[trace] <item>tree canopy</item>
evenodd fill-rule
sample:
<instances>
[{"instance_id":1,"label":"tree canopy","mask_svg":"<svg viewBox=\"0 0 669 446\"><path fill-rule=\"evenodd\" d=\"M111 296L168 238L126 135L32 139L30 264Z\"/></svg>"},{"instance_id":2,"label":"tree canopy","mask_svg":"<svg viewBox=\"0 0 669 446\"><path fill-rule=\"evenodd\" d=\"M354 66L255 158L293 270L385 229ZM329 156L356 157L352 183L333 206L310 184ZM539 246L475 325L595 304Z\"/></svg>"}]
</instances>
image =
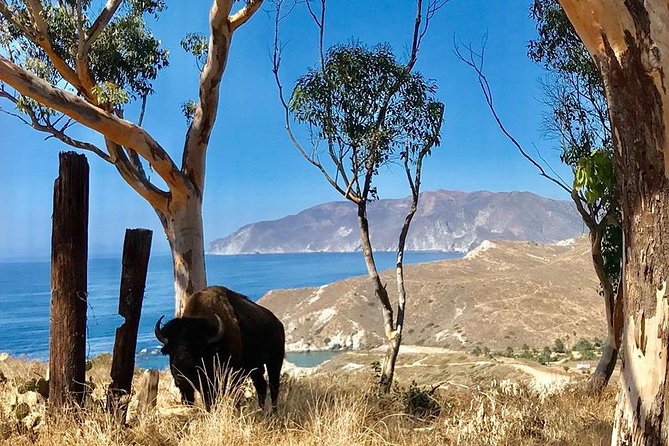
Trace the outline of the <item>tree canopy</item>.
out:
<instances>
[{"instance_id":1,"label":"tree canopy","mask_svg":"<svg viewBox=\"0 0 669 446\"><path fill-rule=\"evenodd\" d=\"M424 157L439 142L444 105L435 98L436 84L424 78L421 74L409 72L405 65L398 62L389 46L384 44L369 48L359 43L336 45L328 50L322 63L297 80L289 105L296 121L307 124L310 130L315 149L314 158L320 159L324 152L337 169L333 176L339 186L340 192L348 192L353 197L353 201L376 197L376 191L371 185L371 177L377 173L380 166L406 159L415 162L422 152Z\"/></svg>"},{"instance_id":2,"label":"tree canopy","mask_svg":"<svg viewBox=\"0 0 669 446\"><path fill-rule=\"evenodd\" d=\"M571 167L574 176L574 188L582 194L582 199L593 224L602 225L603 235L602 248L606 272L615 286L618 280L622 255L622 239L612 138L608 107L601 72L573 27L563 9L556 0L534 0L531 10L531 16L536 22L538 37L529 44L528 53L530 58L544 67L548 73L544 82L545 100L548 110L545 121L546 133L559 141L562 162Z\"/></svg>"},{"instance_id":3,"label":"tree canopy","mask_svg":"<svg viewBox=\"0 0 669 446\"><path fill-rule=\"evenodd\" d=\"M92 152L115 167L124 180L154 208L169 240L173 259L177 315L187 295L206 286L202 213L206 154L218 110L220 84L226 67L233 34L258 11L263 0L247 0L233 12L234 0L212 0L209 16L209 36L186 35L181 47L197 56L200 68L198 100L182 105L190 126L185 135L181 163L177 164L166 149L142 126L147 96L153 93L153 84L159 73L168 63L168 52L153 35L147 23L159 17L167 5L162 0L0 0L0 96L9 107L1 109L34 128L75 148ZM78 123L98 133L104 138L104 145L99 145L87 135L74 138L71 128ZM132 101L140 101L138 117L125 116L125 106ZM152 182L145 169L147 165L162 179L164 184Z\"/></svg>"}]
</instances>

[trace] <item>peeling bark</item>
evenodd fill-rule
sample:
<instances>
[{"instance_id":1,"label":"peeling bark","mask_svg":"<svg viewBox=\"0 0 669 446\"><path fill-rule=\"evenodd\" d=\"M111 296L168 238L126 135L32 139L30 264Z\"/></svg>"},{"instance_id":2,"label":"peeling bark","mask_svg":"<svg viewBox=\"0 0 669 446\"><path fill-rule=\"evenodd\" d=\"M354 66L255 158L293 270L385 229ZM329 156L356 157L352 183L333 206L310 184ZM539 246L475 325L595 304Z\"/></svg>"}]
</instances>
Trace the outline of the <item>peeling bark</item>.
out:
<instances>
[{"instance_id":1,"label":"peeling bark","mask_svg":"<svg viewBox=\"0 0 669 446\"><path fill-rule=\"evenodd\" d=\"M616 155L616 164L623 216L623 232L625 240L623 286L624 305L623 366L612 441L614 445L657 445L669 443L669 391L667 379L669 347L669 294L666 289L669 276L669 132L669 103L665 75L669 67L669 9L666 0L559 0L602 72L608 98Z\"/></svg>"}]
</instances>

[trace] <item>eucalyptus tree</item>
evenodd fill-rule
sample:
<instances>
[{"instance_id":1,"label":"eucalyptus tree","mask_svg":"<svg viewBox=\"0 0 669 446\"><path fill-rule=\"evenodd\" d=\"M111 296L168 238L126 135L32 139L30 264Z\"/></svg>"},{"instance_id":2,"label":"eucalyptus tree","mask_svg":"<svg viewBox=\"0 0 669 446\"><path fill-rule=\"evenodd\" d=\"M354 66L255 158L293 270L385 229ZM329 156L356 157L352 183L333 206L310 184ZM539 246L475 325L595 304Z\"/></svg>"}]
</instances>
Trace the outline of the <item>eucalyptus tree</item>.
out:
<instances>
[{"instance_id":1,"label":"eucalyptus tree","mask_svg":"<svg viewBox=\"0 0 669 446\"><path fill-rule=\"evenodd\" d=\"M486 102L499 128L527 161L544 177L565 191L574 203L589 233L593 266L600 284L600 292L604 300L607 326L607 340L602 349L602 355L589 383L590 390L601 391L608 382L617 362L622 333L622 288L620 284L622 249L621 216L613 155L613 144L603 82L597 67L556 0L534 0L530 14L537 24L538 38L529 43L529 57L547 70L548 75L543 84L545 96L544 101L548 108L544 129L547 136L558 143L561 161L572 170L573 181L567 182L549 166L538 151L535 157L507 129L494 104L492 88L483 70L485 40L480 53L469 47L466 55L456 46L456 55L476 72Z\"/></svg>"},{"instance_id":2,"label":"eucalyptus tree","mask_svg":"<svg viewBox=\"0 0 669 446\"><path fill-rule=\"evenodd\" d=\"M624 298L623 365L612 441L614 445L631 445L668 444L669 364L669 244L669 98L666 75L669 71L669 29L666 25L668 13L666 0L625 1L603 0L559 0L568 17L602 74L610 115L624 242L623 279Z\"/></svg>"},{"instance_id":3,"label":"eucalyptus tree","mask_svg":"<svg viewBox=\"0 0 669 446\"><path fill-rule=\"evenodd\" d=\"M547 134L559 142L562 162L571 168L574 178L570 194L589 232L593 265L600 284L600 291L604 299L607 323L607 339L598 365L590 381L591 389L599 391L608 383L617 362L622 333L622 299L619 284L622 250L621 216L618 201L618 189L615 178L614 151L609 115L602 76L597 66L580 39L557 0L534 0L531 10L531 16L536 22L538 38L529 43L529 57L544 67L548 73L544 86L546 104L549 110L545 121Z\"/></svg>"},{"instance_id":4,"label":"eucalyptus tree","mask_svg":"<svg viewBox=\"0 0 669 446\"><path fill-rule=\"evenodd\" d=\"M4 110L35 129L76 149L93 153L116 168L122 178L153 207L161 222L171 248L175 281L175 311L178 316L185 296L206 286L202 213L206 152L217 114L221 79L226 66L233 34L261 7L262 0L248 0L233 11L234 0L214 0L209 12L209 37L185 39L183 46L195 53L203 61L199 82L199 99L184 108L191 118L184 140L181 164L172 159L167 150L142 125L147 96L154 94L153 83L160 71L168 64L168 53L148 27L146 18L158 17L167 4L162 0L108 0L104 3L92 0L0 0L0 96L5 102ZM75 124L80 124L100 134L105 144L77 137L72 131ZM123 112L131 102L139 102L141 111L136 122L131 122ZM147 166L160 178L152 182L146 171Z\"/></svg>"},{"instance_id":5,"label":"eucalyptus tree","mask_svg":"<svg viewBox=\"0 0 669 446\"><path fill-rule=\"evenodd\" d=\"M426 33L430 21L443 2L430 1L424 11L422 1L418 0L411 52L407 63L400 63L387 44L369 47L357 42L334 46L325 51L323 45L326 0L321 0L320 13L307 1L306 6L319 30L319 63L296 81L289 100L285 98L279 75L281 55L278 34L280 20L284 18L281 1L277 1L274 55L274 72L281 102L284 108L286 128L291 140L303 157L320 171L328 183L343 197L356 205L362 251L376 298L381 303L385 335L388 345L381 371L380 389L384 392L390 391L404 326L407 294L404 283L403 257L407 235L419 202L423 161L439 143L444 107L435 97L436 85L413 70L421 42ZM382 167L401 165L410 191L410 205L398 237L396 269L396 281L398 292L397 313L394 312L386 287L379 275L374 256L368 217L368 204L380 196L374 181ZM305 148L292 130L291 118L308 129L310 146Z\"/></svg>"}]
</instances>

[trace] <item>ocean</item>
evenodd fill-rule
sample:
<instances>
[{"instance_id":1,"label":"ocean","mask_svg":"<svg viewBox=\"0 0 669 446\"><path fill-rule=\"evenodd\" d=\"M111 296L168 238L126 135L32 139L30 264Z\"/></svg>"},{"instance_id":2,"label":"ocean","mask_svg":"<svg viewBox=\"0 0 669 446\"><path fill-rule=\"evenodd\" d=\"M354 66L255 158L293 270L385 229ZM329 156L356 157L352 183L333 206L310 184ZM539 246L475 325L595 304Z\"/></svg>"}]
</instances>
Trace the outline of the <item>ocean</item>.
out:
<instances>
[{"instance_id":1,"label":"ocean","mask_svg":"<svg viewBox=\"0 0 669 446\"><path fill-rule=\"evenodd\" d=\"M303 253L297 254L264 254L221 256L206 256L208 284L220 284L246 295L256 301L270 290L318 286L353 276L366 274L365 264L361 253ZM50 287L50 262L0 263L0 351L11 355L43 360L48 359ZM123 320L117 313L121 262L119 258L91 258L88 267L88 318L87 351L88 357L112 351L115 331ZM168 320L173 314L174 302L171 258L167 255L153 255L150 261L138 338L137 365L143 368L165 368L168 360L159 353L159 344L152 333L155 322L162 314ZM462 254L435 252L411 252L405 254L405 263L410 264L458 257ZM288 360L302 366L314 365L328 358L328 354L316 353L288 354ZM379 270L394 267L395 253L375 253Z\"/></svg>"}]
</instances>

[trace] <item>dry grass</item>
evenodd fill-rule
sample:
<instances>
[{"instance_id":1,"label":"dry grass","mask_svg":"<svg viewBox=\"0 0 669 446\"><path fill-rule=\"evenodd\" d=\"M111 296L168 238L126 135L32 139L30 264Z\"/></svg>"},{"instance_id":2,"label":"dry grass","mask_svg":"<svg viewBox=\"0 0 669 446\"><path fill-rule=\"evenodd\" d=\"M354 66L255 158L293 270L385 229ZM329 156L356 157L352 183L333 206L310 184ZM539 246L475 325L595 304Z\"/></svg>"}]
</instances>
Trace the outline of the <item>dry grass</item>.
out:
<instances>
[{"instance_id":1,"label":"dry grass","mask_svg":"<svg viewBox=\"0 0 669 446\"><path fill-rule=\"evenodd\" d=\"M253 393L244 399L239 408L228 399L222 400L210 414L199 408L186 408L178 404L177 396L169 386L169 375L162 374L158 411L149 416L136 416L131 408L128 425L121 428L103 410L99 400L104 394L104 383L98 383L88 406L78 412L63 413L45 420L44 401L32 390L19 395L16 388L26 380L43 372L43 365L10 360L0 364L0 369L6 379L0 386L0 442L14 446L33 445L181 445L185 446L230 445L286 446L293 445L334 446L377 445L606 445L611 430L614 401L613 385L600 397L589 396L575 388L569 388L559 393L542 399L522 386L451 387L439 390L431 396L418 390L398 389L390 396L381 397L372 392L372 379L347 378L346 374L293 378L284 376L278 415L259 410ZM421 398L418 405L441 410L430 419L421 419L410 414L409 396ZM23 403L29 406L30 412L22 421L17 420L17 407ZM104 361L94 367L91 377L104 377Z\"/></svg>"}]
</instances>

